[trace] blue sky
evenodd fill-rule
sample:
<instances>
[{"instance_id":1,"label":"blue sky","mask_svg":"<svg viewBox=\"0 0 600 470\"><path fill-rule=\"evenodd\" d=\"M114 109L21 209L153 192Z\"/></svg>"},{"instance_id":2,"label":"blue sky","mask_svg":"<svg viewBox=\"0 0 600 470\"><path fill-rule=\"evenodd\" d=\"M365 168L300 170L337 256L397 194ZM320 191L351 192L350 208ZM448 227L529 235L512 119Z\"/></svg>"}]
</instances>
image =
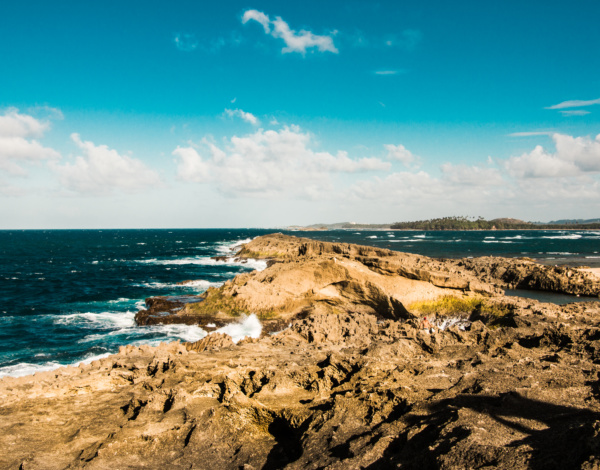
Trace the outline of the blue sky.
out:
<instances>
[{"instance_id":1,"label":"blue sky","mask_svg":"<svg viewBox=\"0 0 600 470\"><path fill-rule=\"evenodd\" d=\"M342 221L381 223L453 215L521 218L529 221L600 216L600 30L597 25L600 9L598 1L488 1L291 2L105 1L25 1L1 3L0 9L0 228L193 227L277 226Z\"/></svg>"}]
</instances>

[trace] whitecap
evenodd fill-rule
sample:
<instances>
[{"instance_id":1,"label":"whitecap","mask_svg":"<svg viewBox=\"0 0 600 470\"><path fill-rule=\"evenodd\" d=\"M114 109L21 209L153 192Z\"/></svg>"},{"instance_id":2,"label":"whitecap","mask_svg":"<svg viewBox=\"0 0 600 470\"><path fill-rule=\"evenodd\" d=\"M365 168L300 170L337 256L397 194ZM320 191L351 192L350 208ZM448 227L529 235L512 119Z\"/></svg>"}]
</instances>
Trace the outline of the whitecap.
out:
<instances>
[{"instance_id":1,"label":"whitecap","mask_svg":"<svg viewBox=\"0 0 600 470\"><path fill-rule=\"evenodd\" d=\"M188 257L184 258L163 260L158 260L157 258L153 258L145 260L133 260L137 263L161 265L198 265L209 266L228 265L246 267L260 271L266 269L268 263L264 260L248 259L241 259L237 261L232 258L228 258L224 260L218 260L208 257Z\"/></svg>"},{"instance_id":2,"label":"whitecap","mask_svg":"<svg viewBox=\"0 0 600 470\"><path fill-rule=\"evenodd\" d=\"M130 327L135 324L134 319L135 314L132 312L102 312L100 313L87 312L83 313L78 313L59 315L54 318L54 322L60 324L85 323L95 324L97 326L103 326L107 328L117 327L122 328Z\"/></svg>"},{"instance_id":3,"label":"whitecap","mask_svg":"<svg viewBox=\"0 0 600 470\"><path fill-rule=\"evenodd\" d=\"M578 234L570 234L568 235L546 236L542 236L541 238L548 239L578 239L582 238L582 236Z\"/></svg>"},{"instance_id":4,"label":"whitecap","mask_svg":"<svg viewBox=\"0 0 600 470\"><path fill-rule=\"evenodd\" d=\"M379 238L375 235L371 235L373 236L368 236L365 238L371 239L375 239Z\"/></svg>"},{"instance_id":5,"label":"whitecap","mask_svg":"<svg viewBox=\"0 0 600 470\"><path fill-rule=\"evenodd\" d=\"M224 282L212 282L204 280L190 280L183 283L173 283L151 282L146 283L136 284L136 286L149 288L154 289L190 289L201 290L205 291L210 287L216 287L221 286Z\"/></svg>"}]
</instances>

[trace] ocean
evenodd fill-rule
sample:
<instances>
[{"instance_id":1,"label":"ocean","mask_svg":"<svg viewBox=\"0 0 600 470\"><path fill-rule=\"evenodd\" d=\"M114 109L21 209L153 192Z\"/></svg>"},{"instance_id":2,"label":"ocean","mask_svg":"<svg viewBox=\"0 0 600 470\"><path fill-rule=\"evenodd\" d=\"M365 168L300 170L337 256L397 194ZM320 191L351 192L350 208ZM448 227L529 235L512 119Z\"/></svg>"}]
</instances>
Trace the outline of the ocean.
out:
<instances>
[{"instance_id":1,"label":"ocean","mask_svg":"<svg viewBox=\"0 0 600 470\"><path fill-rule=\"evenodd\" d=\"M0 376L19 376L93 360L118 351L119 346L131 344L155 344L173 340L196 341L207 334L197 326L175 325L136 327L134 314L144 306L144 298L160 295L200 294L210 286L218 286L240 273L267 267L265 261L236 262L232 259L228 261L216 261L211 257L232 255L239 246L255 237L276 231L321 240L363 244L437 257L499 256L536 258L546 263L600 266L600 231L449 231L445 232L340 230L309 232L291 232L269 229L195 229L149 230L0 230ZM252 314L224 330L237 340L246 335L260 335L260 322Z\"/></svg>"}]
</instances>

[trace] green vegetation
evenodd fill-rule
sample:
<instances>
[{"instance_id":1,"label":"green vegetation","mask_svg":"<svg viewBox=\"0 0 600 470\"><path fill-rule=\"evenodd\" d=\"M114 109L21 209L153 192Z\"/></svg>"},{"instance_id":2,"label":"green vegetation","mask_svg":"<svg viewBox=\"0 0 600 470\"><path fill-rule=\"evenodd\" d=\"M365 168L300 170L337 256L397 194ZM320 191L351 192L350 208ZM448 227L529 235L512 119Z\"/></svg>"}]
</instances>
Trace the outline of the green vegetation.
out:
<instances>
[{"instance_id":1,"label":"green vegetation","mask_svg":"<svg viewBox=\"0 0 600 470\"><path fill-rule=\"evenodd\" d=\"M410 304L407 308L410 312L423 316L428 316L443 317L456 316L467 318L472 321L480 320L484 322L488 327L515 326L514 317L514 311L512 306L490 301L490 300L480 297L468 297L464 298L451 296L445 296L433 301L421 301Z\"/></svg>"},{"instance_id":2,"label":"green vegetation","mask_svg":"<svg viewBox=\"0 0 600 470\"><path fill-rule=\"evenodd\" d=\"M232 297L228 296L224 296L220 290L212 287L203 294L204 300L201 302L187 305L186 307L191 313L199 315L214 315L220 312L234 316L239 316L244 313L248 312L243 302L237 301Z\"/></svg>"},{"instance_id":3,"label":"green vegetation","mask_svg":"<svg viewBox=\"0 0 600 470\"><path fill-rule=\"evenodd\" d=\"M285 259L290 257L290 255L286 253L280 252L266 252L249 250L245 248L239 252L238 256L246 258L259 259Z\"/></svg>"},{"instance_id":4,"label":"green vegetation","mask_svg":"<svg viewBox=\"0 0 600 470\"><path fill-rule=\"evenodd\" d=\"M490 220L486 220L481 217L476 218L458 217L446 217L419 221L394 223L390 227L391 229L406 230L502 230L520 230L543 229L600 229L600 223L582 224L542 224L527 222L515 219L503 218Z\"/></svg>"}]
</instances>

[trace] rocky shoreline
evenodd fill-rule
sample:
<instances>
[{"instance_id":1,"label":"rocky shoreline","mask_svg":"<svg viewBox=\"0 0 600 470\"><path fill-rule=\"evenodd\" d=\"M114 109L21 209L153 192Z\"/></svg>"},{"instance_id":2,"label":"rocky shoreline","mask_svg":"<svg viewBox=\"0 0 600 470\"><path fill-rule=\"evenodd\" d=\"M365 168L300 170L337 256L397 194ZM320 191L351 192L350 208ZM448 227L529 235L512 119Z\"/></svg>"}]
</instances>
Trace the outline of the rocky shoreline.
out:
<instances>
[{"instance_id":1,"label":"rocky shoreline","mask_svg":"<svg viewBox=\"0 0 600 470\"><path fill-rule=\"evenodd\" d=\"M234 256L272 260L266 270L244 274L195 298L151 298L135 319L140 324L175 322L214 328L239 320L241 313L256 313L265 327L263 337L233 343L228 335L212 334L196 343L122 347L119 353L92 363L23 377L0 379L0 468L20 469L87 468L233 468L257 469L440 468L599 468L600 456L600 302L573 303L561 306L502 295L505 288L516 287L598 297L600 280L584 269L540 265L528 259L487 258L442 260L354 245L327 243L275 234L254 239ZM427 314L433 328L425 330L421 318Z\"/></svg>"}]
</instances>

